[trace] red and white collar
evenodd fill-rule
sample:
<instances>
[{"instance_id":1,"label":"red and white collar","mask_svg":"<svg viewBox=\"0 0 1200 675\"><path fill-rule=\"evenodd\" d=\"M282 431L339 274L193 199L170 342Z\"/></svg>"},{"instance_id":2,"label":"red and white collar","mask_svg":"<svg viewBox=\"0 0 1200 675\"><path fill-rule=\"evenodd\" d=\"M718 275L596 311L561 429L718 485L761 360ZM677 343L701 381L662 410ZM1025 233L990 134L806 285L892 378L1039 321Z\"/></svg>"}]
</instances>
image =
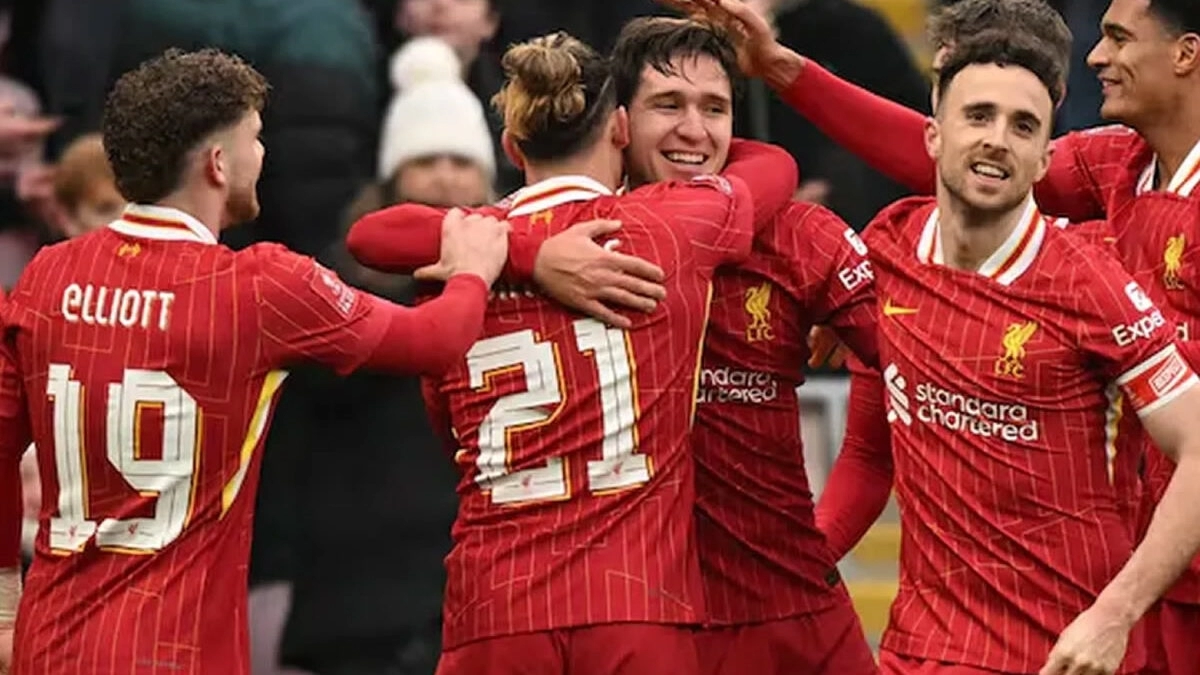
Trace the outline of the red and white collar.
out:
<instances>
[{"instance_id":1,"label":"red and white collar","mask_svg":"<svg viewBox=\"0 0 1200 675\"><path fill-rule=\"evenodd\" d=\"M1002 285L1010 285L1030 268L1040 249L1046 234L1046 220L1038 210L1035 202L1031 197L1027 202L1017 226L1010 235L978 269L977 273L992 279ZM939 223L939 211L936 207L927 219L918 242L916 254L919 261L926 264L945 265Z\"/></svg>"},{"instance_id":2,"label":"red and white collar","mask_svg":"<svg viewBox=\"0 0 1200 675\"><path fill-rule=\"evenodd\" d=\"M510 196L509 216L521 216L528 215L571 202L592 200L602 196L608 196L614 194L611 190L599 182L589 177L580 175L566 175L549 178L519 190Z\"/></svg>"},{"instance_id":3,"label":"red and white collar","mask_svg":"<svg viewBox=\"0 0 1200 675\"><path fill-rule=\"evenodd\" d=\"M170 241L191 241L208 244L217 244L218 240L212 231L191 215L175 208L141 204L131 204L126 207L121 217L111 222L107 227L126 235L146 239Z\"/></svg>"},{"instance_id":4,"label":"red and white collar","mask_svg":"<svg viewBox=\"0 0 1200 675\"><path fill-rule=\"evenodd\" d=\"M1140 195L1155 190L1157 183L1159 189L1184 197L1190 197L1200 182L1200 142L1196 142L1180 166L1164 187L1162 181L1156 180L1158 176L1158 157L1156 153L1140 176L1136 188L1136 194Z\"/></svg>"}]
</instances>

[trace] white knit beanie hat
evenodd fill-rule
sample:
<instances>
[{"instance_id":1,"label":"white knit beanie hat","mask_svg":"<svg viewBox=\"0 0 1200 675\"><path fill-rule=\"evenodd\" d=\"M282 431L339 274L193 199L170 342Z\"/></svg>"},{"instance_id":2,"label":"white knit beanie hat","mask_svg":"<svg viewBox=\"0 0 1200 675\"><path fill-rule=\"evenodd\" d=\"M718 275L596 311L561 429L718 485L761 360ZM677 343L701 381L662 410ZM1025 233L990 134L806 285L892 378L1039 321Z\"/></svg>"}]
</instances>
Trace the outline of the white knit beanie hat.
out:
<instances>
[{"instance_id":1,"label":"white knit beanie hat","mask_svg":"<svg viewBox=\"0 0 1200 675\"><path fill-rule=\"evenodd\" d=\"M387 180L404 164L416 158L440 154L452 154L468 158L483 168L490 183L494 181L496 169L493 143L482 104L463 81L461 64L451 47L436 37L418 37L410 40L393 55L390 65L391 79L397 91L390 104L383 124L379 160L379 179Z\"/></svg>"}]
</instances>

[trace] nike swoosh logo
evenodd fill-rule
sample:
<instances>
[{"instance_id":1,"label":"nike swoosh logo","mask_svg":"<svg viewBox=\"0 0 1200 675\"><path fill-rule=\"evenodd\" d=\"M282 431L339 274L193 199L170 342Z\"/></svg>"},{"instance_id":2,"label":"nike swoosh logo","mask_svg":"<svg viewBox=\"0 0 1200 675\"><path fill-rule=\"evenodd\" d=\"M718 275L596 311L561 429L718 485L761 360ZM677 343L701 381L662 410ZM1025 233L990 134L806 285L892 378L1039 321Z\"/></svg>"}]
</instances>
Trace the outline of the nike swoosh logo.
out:
<instances>
[{"instance_id":1,"label":"nike swoosh logo","mask_svg":"<svg viewBox=\"0 0 1200 675\"><path fill-rule=\"evenodd\" d=\"M919 311L915 308L912 308L894 305L890 297L885 303L883 307L883 314L887 317L903 315L910 315L915 314Z\"/></svg>"}]
</instances>

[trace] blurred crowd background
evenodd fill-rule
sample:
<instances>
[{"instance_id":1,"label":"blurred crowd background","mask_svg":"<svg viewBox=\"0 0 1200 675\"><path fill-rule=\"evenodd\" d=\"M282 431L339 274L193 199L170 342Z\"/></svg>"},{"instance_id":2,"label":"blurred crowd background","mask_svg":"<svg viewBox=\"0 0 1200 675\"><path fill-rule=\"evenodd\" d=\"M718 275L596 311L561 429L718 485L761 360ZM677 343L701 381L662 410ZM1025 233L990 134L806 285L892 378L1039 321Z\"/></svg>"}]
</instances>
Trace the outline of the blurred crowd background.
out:
<instances>
[{"instance_id":1,"label":"blurred crowd background","mask_svg":"<svg viewBox=\"0 0 1200 675\"><path fill-rule=\"evenodd\" d=\"M39 247L103 226L125 206L114 185L97 135L105 94L120 73L169 47L215 47L239 54L255 65L273 85L262 132L268 150L260 187L261 217L224 233L230 247L274 240L325 262L350 282L396 300L411 301L411 280L364 270L351 260L341 244L347 225L367 211L406 200L444 206L487 203L521 185L521 177L499 149L500 121L488 103L504 80L498 61L505 45L561 28L606 50L623 23L634 16L666 12L649 0L0 0L0 286L9 288ZM455 471L428 428L416 380L361 373L344 378L315 368L293 373L280 402L264 456L251 566L251 614L256 674L387 675L432 673L438 652L443 563L455 510ZM748 0L773 16L781 40L845 78L915 109L928 110L930 50L924 39L925 20L936 2L915 0ZM840 148L791 112L763 86L752 83L736 105L738 135L769 140L788 149L801 164L803 198L824 203L858 229L903 191ZM843 565L868 633L881 633L894 589L898 531L890 511ZM1098 123L1099 87L1083 60L1096 38L1103 3L1087 0L1057 0L1076 38L1076 57L1058 125L1063 131ZM815 373L803 390L806 445L815 489L819 491L843 428L846 385L839 373ZM27 461L25 500L31 516L39 503L35 468Z\"/></svg>"}]
</instances>

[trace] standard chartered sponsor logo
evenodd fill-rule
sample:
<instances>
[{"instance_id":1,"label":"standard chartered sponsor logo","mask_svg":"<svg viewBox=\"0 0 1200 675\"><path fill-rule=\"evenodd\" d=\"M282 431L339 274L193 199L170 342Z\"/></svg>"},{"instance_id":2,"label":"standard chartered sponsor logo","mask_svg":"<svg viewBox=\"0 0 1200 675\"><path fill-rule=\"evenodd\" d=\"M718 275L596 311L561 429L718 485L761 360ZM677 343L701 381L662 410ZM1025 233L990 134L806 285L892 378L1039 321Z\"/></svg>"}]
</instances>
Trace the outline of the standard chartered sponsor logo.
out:
<instances>
[{"instance_id":1,"label":"standard chartered sponsor logo","mask_svg":"<svg viewBox=\"0 0 1200 675\"><path fill-rule=\"evenodd\" d=\"M778 398L778 384L776 378L769 373L721 367L719 368L705 368L701 369L700 384L697 394L697 402L704 403L736 402L741 403L763 403L773 401Z\"/></svg>"},{"instance_id":2,"label":"standard chartered sponsor logo","mask_svg":"<svg viewBox=\"0 0 1200 675\"><path fill-rule=\"evenodd\" d=\"M928 382L918 383L910 397L907 381L894 364L890 364L883 372L889 401L888 422L893 423L898 421L909 427L912 423L914 409L916 419L927 424L938 425L950 430L985 437L993 437L1008 441L1035 442L1041 437L1037 421L1031 418L1027 405L994 402L943 388Z\"/></svg>"}]
</instances>

